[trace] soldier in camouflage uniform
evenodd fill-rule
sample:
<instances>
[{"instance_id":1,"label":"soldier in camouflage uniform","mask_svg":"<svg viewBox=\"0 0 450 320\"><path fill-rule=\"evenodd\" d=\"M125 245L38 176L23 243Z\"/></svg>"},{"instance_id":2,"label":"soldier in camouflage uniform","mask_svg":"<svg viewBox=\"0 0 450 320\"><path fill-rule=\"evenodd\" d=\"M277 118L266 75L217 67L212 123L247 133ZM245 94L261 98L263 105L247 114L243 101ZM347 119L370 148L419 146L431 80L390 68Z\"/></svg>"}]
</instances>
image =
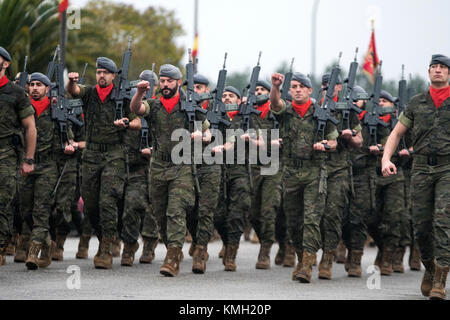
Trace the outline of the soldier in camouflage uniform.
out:
<instances>
[{"instance_id":1,"label":"soldier in camouflage uniform","mask_svg":"<svg viewBox=\"0 0 450 320\"><path fill-rule=\"evenodd\" d=\"M321 247L320 223L325 209L327 172L325 161L327 156L325 144L329 146L332 152L336 150L338 133L334 125L328 124L326 130L326 141L314 141L315 131L317 124L313 116L315 108L319 108L318 104L313 104L310 98L312 91L311 80L301 73L295 72L290 85L290 92L293 98L292 103L281 101L280 87L283 81L283 75L276 73L272 75L272 89L270 94L271 110L280 118L281 137L283 145L282 152L284 192L284 211L286 215L288 231L295 247L299 260L291 278L307 284L311 281L312 267L316 258L316 253Z\"/></svg>"},{"instance_id":2,"label":"soldier in camouflage uniform","mask_svg":"<svg viewBox=\"0 0 450 320\"><path fill-rule=\"evenodd\" d=\"M125 154L123 136L125 131L128 126L127 121L132 121L134 117L130 112L129 105L126 99L123 108L124 119L115 120L116 103L111 99L113 90L118 90L113 82L117 72L117 67L113 61L101 56L97 61L96 75L97 81L97 86L90 86L78 85L75 81L78 77L78 73L69 73L68 92L75 98L81 98L84 104L83 110L86 127L86 148L83 152L82 163L82 175L83 179L82 194L84 201L84 209L99 239L99 249L94 258L94 266L99 269L112 269L112 246L117 236L119 206L123 201L123 192L126 172L125 167Z\"/></svg>"},{"instance_id":3,"label":"soldier in camouflage uniform","mask_svg":"<svg viewBox=\"0 0 450 320\"><path fill-rule=\"evenodd\" d=\"M415 237L419 246L422 261L426 269L422 280L421 287L422 294L433 299L446 299L446 281L450 266L450 130L450 57L440 55L433 55L429 67L429 75L431 83L429 91L418 95L411 99L393 131L388 139L382 161L382 172L384 176L396 175L397 167L390 160L396 149L402 137L409 128L412 132L414 152L411 183L412 187L412 206Z\"/></svg>"},{"instance_id":4,"label":"soldier in camouflage uniform","mask_svg":"<svg viewBox=\"0 0 450 320\"><path fill-rule=\"evenodd\" d=\"M22 88L10 82L5 74L11 62L11 57L7 51L2 47L0 47L0 108L1 112L0 121L0 177L2 182L0 185L0 266L5 265L5 251L12 234L13 216L11 208L11 204L14 194L11 190L16 190L17 181L16 176L17 165L21 156L19 149L21 139L19 137L23 127L25 130L25 139L26 143L25 160L21 165L21 175L26 176L34 171L34 156L37 136L35 124L34 110L29 99Z\"/></svg>"},{"instance_id":5,"label":"soldier in camouflage uniform","mask_svg":"<svg viewBox=\"0 0 450 320\"><path fill-rule=\"evenodd\" d=\"M251 166L253 182L252 203L250 210L249 219L259 239L260 245L260 249L256 266L257 269L270 269L270 251L275 238L275 220L281 204L281 185L282 171L280 167L274 175L261 175L263 167L269 168L270 164L263 165L260 160L259 163ZM256 109L261 112L259 119L259 128L267 131L267 141L271 141L271 129L278 129L278 121L270 110L270 104L269 95L271 87L270 83L264 80L258 80L256 87L257 104ZM269 146L268 156L271 151Z\"/></svg>"},{"instance_id":6,"label":"soldier in camouflage uniform","mask_svg":"<svg viewBox=\"0 0 450 320\"><path fill-rule=\"evenodd\" d=\"M378 148L385 142L389 133L389 130L379 126L377 132L377 141L381 143L377 146L368 146L369 130L367 126L363 124L362 129L363 145L361 149L351 151L351 157L354 193L350 200L348 213L344 218L342 235L345 245L348 249L345 267L349 277L362 277L361 261L365 243L367 236L367 228L368 221L374 214L376 206L375 201L376 184L377 176L376 172L377 156L380 152ZM356 106L364 110L359 116L359 120L362 121L366 113L365 109L366 101L355 96L354 99ZM367 94L362 87L355 86L354 93L362 96Z\"/></svg>"},{"instance_id":7,"label":"soldier in camouflage uniform","mask_svg":"<svg viewBox=\"0 0 450 320\"><path fill-rule=\"evenodd\" d=\"M207 246L213 234L214 228L214 214L219 202L219 197L222 175L222 169L220 164L209 164L203 163L197 166L198 170L198 176L201 192L197 195L194 210L188 216L187 225L192 238L191 248L189 254L193 256L192 272L199 274L203 274L206 269L206 262L209 256L207 252ZM194 91L200 95L207 94L210 92L209 82L207 78L199 74L194 74ZM203 109L211 109L211 103L207 101L202 103Z\"/></svg>"},{"instance_id":8,"label":"soldier in camouflage uniform","mask_svg":"<svg viewBox=\"0 0 450 320\"><path fill-rule=\"evenodd\" d=\"M368 221L368 231L378 248L379 251L378 260L374 263L380 267L381 275L391 275L393 271L392 267L394 254L400 243L400 219L405 210L404 199L405 199L404 190L404 177L400 165L401 158L395 154L393 160L399 168L397 176L383 177L381 174L381 162L380 156L377 161L376 170L375 211ZM382 90L380 94L380 99L379 103L381 108L393 108L395 99L389 92ZM388 114L380 118L385 122L389 124L388 131L391 127L392 115Z\"/></svg>"},{"instance_id":9,"label":"soldier in camouflage uniform","mask_svg":"<svg viewBox=\"0 0 450 320\"><path fill-rule=\"evenodd\" d=\"M158 230L156 220L153 216L149 188L150 188L149 181L150 153L145 152L144 149L149 151L148 130L148 126L145 119L141 118L137 118L130 123L130 130L127 130L124 137L127 153L127 180L124 193L124 205L122 223L121 237L124 243L121 262L121 266L133 266L134 256L139 246L137 241L140 233L142 233L144 244L143 254L140 259L140 263L151 263L154 257L154 251L158 241ZM142 80L149 81L153 78L157 86L158 80L155 74L149 70L144 70L138 79ZM134 89L131 94L134 95L135 91Z\"/></svg>"},{"instance_id":10,"label":"soldier in camouflage uniform","mask_svg":"<svg viewBox=\"0 0 450 320\"><path fill-rule=\"evenodd\" d=\"M323 254L319 266L319 279L331 279L332 275L332 267L333 261L336 255L336 250L342 235L342 222L345 210L348 208L350 193L350 182L349 167L350 150L362 147L362 139L360 122L355 112L350 112L350 123L351 129L345 128L342 119L342 112L333 112L332 116L339 121L338 129L340 133L336 152L330 153L327 162L328 179L327 184L327 197L325 211L321 224L322 244ZM334 102L338 102L338 93L342 90L342 81L339 76L333 95ZM329 73L322 78L322 86L327 88L330 77ZM322 93L326 94L326 90Z\"/></svg>"},{"instance_id":11,"label":"soldier in camouflage uniform","mask_svg":"<svg viewBox=\"0 0 450 320\"><path fill-rule=\"evenodd\" d=\"M21 181L20 195L21 213L31 229L31 241L27 259L25 263L29 270L34 270L47 267L51 262L53 246L49 231L50 227L50 216L55 203L54 190L58 177L58 170L56 160L56 154L61 157L63 153L72 154L74 151L73 146L65 146L64 150L62 149L59 129L56 123L51 116L50 100L47 95L50 89L51 83L47 76L40 73L33 73L30 77L29 86L32 99L32 104L35 109L36 125L38 135L35 155L36 161L36 170Z\"/></svg>"},{"instance_id":12,"label":"soldier in camouflage uniform","mask_svg":"<svg viewBox=\"0 0 450 320\"><path fill-rule=\"evenodd\" d=\"M159 272L166 276L174 277L179 273L182 256L182 249L185 239L187 213L193 209L195 202L195 189L190 164L174 164L172 157L176 155L173 149L180 141L171 141L172 132L177 129L189 130L187 116L185 112L181 110L181 101L185 99L184 92L180 90L182 74L177 67L167 64L160 67L160 90L162 94L162 98L142 102L143 97L150 84L146 80L138 83L138 92L134 95L131 105L131 110L139 115L144 115L152 131L153 151L151 163L151 190L153 211L158 220L161 236L167 248L167 253L163 264ZM209 125L205 117L197 112L196 119L202 122L202 130L207 131ZM191 138L201 142L203 134L199 130L191 134Z\"/></svg>"}]
</instances>

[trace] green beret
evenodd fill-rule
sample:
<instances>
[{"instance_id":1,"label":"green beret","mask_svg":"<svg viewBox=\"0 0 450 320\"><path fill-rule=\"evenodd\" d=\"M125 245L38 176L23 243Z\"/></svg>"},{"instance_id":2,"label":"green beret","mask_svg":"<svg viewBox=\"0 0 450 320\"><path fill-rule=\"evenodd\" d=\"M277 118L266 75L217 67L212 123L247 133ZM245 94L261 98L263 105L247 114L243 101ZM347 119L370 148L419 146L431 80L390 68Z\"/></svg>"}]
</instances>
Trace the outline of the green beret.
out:
<instances>
[{"instance_id":1,"label":"green beret","mask_svg":"<svg viewBox=\"0 0 450 320\"><path fill-rule=\"evenodd\" d=\"M167 77L176 80L178 80L182 78L182 74L179 68L170 64L165 64L160 67L159 77Z\"/></svg>"},{"instance_id":2,"label":"green beret","mask_svg":"<svg viewBox=\"0 0 450 320\"><path fill-rule=\"evenodd\" d=\"M29 83L30 83L34 81L38 81L42 83L46 86L50 86L51 84L51 82L47 76L41 73L37 72L30 74Z\"/></svg>"},{"instance_id":3,"label":"green beret","mask_svg":"<svg viewBox=\"0 0 450 320\"><path fill-rule=\"evenodd\" d=\"M446 65L449 69L450 67L450 58L447 57L447 56L440 54L434 54L436 55L432 55L432 60L431 58L430 66L435 64L439 64Z\"/></svg>"},{"instance_id":4,"label":"green beret","mask_svg":"<svg viewBox=\"0 0 450 320\"><path fill-rule=\"evenodd\" d=\"M11 57L7 50L2 47L0 47L0 56L2 56L5 60L10 61L11 61Z\"/></svg>"},{"instance_id":5,"label":"green beret","mask_svg":"<svg viewBox=\"0 0 450 320\"><path fill-rule=\"evenodd\" d=\"M294 72L292 78L292 80L294 80L300 83L309 88L312 88L312 83L310 79L305 75L299 72Z\"/></svg>"},{"instance_id":6,"label":"green beret","mask_svg":"<svg viewBox=\"0 0 450 320\"><path fill-rule=\"evenodd\" d=\"M118 72L116 64L110 59L105 57L100 57L97 59L97 63L96 68L99 69L105 69L113 73L117 73Z\"/></svg>"}]
</instances>

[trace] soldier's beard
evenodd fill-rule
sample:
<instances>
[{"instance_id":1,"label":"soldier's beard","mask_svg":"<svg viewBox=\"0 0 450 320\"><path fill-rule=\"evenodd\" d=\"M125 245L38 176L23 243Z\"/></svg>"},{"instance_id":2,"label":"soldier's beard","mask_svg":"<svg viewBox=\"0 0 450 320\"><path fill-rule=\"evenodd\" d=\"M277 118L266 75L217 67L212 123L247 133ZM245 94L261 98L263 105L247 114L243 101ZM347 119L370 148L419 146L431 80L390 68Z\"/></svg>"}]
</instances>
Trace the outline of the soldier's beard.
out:
<instances>
[{"instance_id":1,"label":"soldier's beard","mask_svg":"<svg viewBox=\"0 0 450 320\"><path fill-rule=\"evenodd\" d=\"M178 83L175 88L171 89L167 88L169 87L165 87L161 89L160 90L160 91L162 95L165 99L169 99L171 98L177 93L178 89ZM164 93L168 91L165 90L169 90L170 92L168 93Z\"/></svg>"}]
</instances>

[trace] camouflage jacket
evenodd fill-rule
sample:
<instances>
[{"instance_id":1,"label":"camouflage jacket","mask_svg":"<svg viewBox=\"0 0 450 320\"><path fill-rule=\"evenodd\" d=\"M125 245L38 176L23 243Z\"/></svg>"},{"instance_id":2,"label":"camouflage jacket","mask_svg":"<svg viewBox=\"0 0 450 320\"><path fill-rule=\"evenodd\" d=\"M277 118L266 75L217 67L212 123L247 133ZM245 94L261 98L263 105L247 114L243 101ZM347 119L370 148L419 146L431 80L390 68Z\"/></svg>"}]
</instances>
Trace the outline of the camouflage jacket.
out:
<instances>
[{"instance_id":1,"label":"camouflage jacket","mask_svg":"<svg viewBox=\"0 0 450 320\"><path fill-rule=\"evenodd\" d=\"M437 109L428 91L413 97L407 106L404 112L400 115L399 120L405 126L412 131L412 144L415 154L426 155L435 154L441 156L450 155L450 97Z\"/></svg>"}]
</instances>

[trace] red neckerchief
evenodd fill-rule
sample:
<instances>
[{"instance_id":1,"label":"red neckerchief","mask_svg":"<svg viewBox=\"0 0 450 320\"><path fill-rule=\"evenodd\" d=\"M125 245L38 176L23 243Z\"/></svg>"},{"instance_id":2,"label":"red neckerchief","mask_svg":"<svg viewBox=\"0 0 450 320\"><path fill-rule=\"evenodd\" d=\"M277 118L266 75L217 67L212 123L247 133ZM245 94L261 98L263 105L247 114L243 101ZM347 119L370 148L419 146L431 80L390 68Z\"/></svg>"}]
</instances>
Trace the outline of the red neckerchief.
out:
<instances>
[{"instance_id":1,"label":"red neckerchief","mask_svg":"<svg viewBox=\"0 0 450 320\"><path fill-rule=\"evenodd\" d=\"M108 87L102 88L98 85L96 86L97 90L97 92L102 103L104 102L106 98L110 93L113 87L113 84L110 84Z\"/></svg>"},{"instance_id":2,"label":"red neckerchief","mask_svg":"<svg viewBox=\"0 0 450 320\"><path fill-rule=\"evenodd\" d=\"M231 120L240 112L238 111L229 111L231 112L227 112L227 113Z\"/></svg>"},{"instance_id":3,"label":"red neckerchief","mask_svg":"<svg viewBox=\"0 0 450 320\"><path fill-rule=\"evenodd\" d=\"M295 111L303 118L306 113L311 105L312 104L312 100L310 98L305 104L301 105L296 104L293 100L292 102L292 106Z\"/></svg>"},{"instance_id":4,"label":"red neckerchief","mask_svg":"<svg viewBox=\"0 0 450 320\"><path fill-rule=\"evenodd\" d=\"M440 89L436 89L431 86L430 87L429 91L432 99L437 109L438 108L442 105L443 102L449 98L450 94L450 86Z\"/></svg>"},{"instance_id":5,"label":"red neckerchief","mask_svg":"<svg viewBox=\"0 0 450 320\"><path fill-rule=\"evenodd\" d=\"M167 99L165 99L162 95L160 98L161 103L162 103L168 113L170 114L177 104L179 103L180 97L180 96L178 92L177 95L171 98Z\"/></svg>"},{"instance_id":6,"label":"red neckerchief","mask_svg":"<svg viewBox=\"0 0 450 320\"><path fill-rule=\"evenodd\" d=\"M202 106L203 109L206 110L207 110L208 102L209 101L205 101Z\"/></svg>"},{"instance_id":7,"label":"red neckerchief","mask_svg":"<svg viewBox=\"0 0 450 320\"><path fill-rule=\"evenodd\" d=\"M386 123L390 123L389 122L391 118L391 114L386 114L388 115L378 117Z\"/></svg>"},{"instance_id":8,"label":"red neckerchief","mask_svg":"<svg viewBox=\"0 0 450 320\"><path fill-rule=\"evenodd\" d=\"M338 96L337 96L332 99L337 103L338 101ZM322 103L323 105L324 97L322 97L321 101L321 105Z\"/></svg>"},{"instance_id":9,"label":"red neckerchief","mask_svg":"<svg viewBox=\"0 0 450 320\"><path fill-rule=\"evenodd\" d=\"M6 76L5 74L0 80L0 88L7 84L9 81L7 77Z\"/></svg>"},{"instance_id":10,"label":"red neckerchief","mask_svg":"<svg viewBox=\"0 0 450 320\"><path fill-rule=\"evenodd\" d=\"M36 111L37 117L39 117L50 105L50 101L47 95L41 100L35 100L31 99L31 102Z\"/></svg>"},{"instance_id":11,"label":"red neckerchief","mask_svg":"<svg viewBox=\"0 0 450 320\"><path fill-rule=\"evenodd\" d=\"M264 119L267 115L270 109L270 101L267 101L266 103L262 105L257 107L257 110L260 111L261 111L261 113L260 115L261 119Z\"/></svg>"},{"instance_id":12,"label":"red neckerchief","mask_svg":"<svg viewBox=\"0 0 450 320\"><path fill-rule=\"evenodd\" d=\"M365 115L367 111L366 112L365 110L361 112L358 116L359 120L362 121L364 117L364 115Z\"/></svg>"}]
</instances>

